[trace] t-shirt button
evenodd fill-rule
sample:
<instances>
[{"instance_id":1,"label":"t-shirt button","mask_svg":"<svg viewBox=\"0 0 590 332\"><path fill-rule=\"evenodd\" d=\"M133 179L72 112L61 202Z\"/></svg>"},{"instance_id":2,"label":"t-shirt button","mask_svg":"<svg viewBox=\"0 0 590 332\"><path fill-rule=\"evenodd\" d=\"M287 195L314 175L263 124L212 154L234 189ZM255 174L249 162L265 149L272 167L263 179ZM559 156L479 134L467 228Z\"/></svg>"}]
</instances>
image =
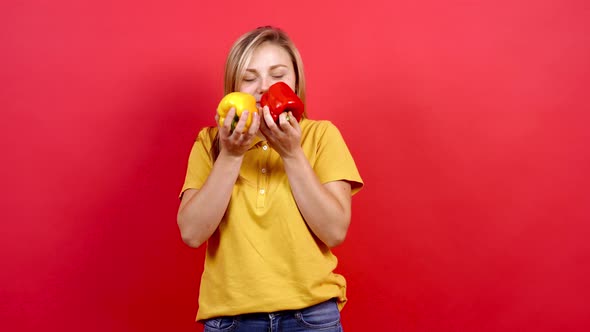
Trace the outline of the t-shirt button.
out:
<instances>
[{"instance_id":1,"label":"t-shirt button","mask_svg":"<svg viewBox=\"0 0 590 332\"><path fill-rule=\"evenodd\" d=\"M266 173L266 169L264 168L262 168L261 171L261 173L265 174Z\"/></svg>"},{"instance_id":2,"label":"t-shirt button","mask_svg":"<svg viewBox=\"0 0 590 332\"><path fill-rule=\"evenodd\" d=\"M267 144L266 146L265 144L262 148L264 149L262 150L267 150L268 148Z\"/></svg>"},{"instance_id":3,"label":"t-shirt button","mask_svg":"<svg viewBox=\"0 0 590 332\"><path fill-rule=\"evenodd\" d=\"M260 189L259 191L260 195L264 195L265 194L265 190L264 189Z\"/></svg>"}]
</instances>

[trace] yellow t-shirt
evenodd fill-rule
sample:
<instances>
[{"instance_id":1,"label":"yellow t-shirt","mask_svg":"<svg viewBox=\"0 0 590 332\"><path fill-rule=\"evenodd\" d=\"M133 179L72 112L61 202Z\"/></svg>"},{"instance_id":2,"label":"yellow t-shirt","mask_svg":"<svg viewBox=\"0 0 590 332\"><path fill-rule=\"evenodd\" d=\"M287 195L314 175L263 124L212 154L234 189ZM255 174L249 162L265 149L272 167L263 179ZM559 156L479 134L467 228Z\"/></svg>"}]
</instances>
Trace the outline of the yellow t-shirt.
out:
<instances>
[{"instance_id":1,"label":"yellow t-shirt","mask_svg":"<svg viewBox=\"0 0 590 332\"><path fill-rule=\"evenodd\" d=\"M247 313L280 311L304 308L332 298L337 298L340 310L346 301L346 282L343 276L333 273L337 265L337 259L326 245L311 232L300 213L291 191L281 158L264 140L257 139L245 155L227 210L218 228L208 240L204 268L200 288L198 320L221 316L230 316ZM352 157L339 131L331 122L303 119L300 123L302 130L302 145L304 152L321 183L339 180L351 182L353 194L360 190L363 183ZM217 128L205 128L199 134L190 154L186 178L182 191L202 188L213 166L210 151Z\"/></svg>"}]
</instances>

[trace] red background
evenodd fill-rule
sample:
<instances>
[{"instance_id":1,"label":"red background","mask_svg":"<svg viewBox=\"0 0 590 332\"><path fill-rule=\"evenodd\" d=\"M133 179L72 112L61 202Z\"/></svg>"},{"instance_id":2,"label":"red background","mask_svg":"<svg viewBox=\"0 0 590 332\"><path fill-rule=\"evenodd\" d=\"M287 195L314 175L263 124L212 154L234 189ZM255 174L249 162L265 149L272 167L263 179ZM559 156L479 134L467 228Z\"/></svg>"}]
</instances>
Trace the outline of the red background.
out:
<instances>
[{"instance_id":1,"label":"red background","mask_svg":"<svg viewBox=\"0 0 590 332\"><path fill-rule=\"evenodd\" d=\"M348 278L350 301L342 313L346 331L588 331L590 287L590 175L588 87L590 83L590 7L587 1L434 1L306 1L293 3L270 1L104 1L28 0L0 4L0 84L1 210L0 331L190 331L201 327L193 325L204 251L183 246L176 224L177 197L183 181L189 151L198 128L213 124L214 109L222 94L222 66L231 43L242 33L259 25L274 24L288 31L302 52L308 79L308 112L313 119L331 119L343 132L367 186L353 200L353 221L346 242L335 250L341 262L338 270Z\"/></svg>"}]
</instances>

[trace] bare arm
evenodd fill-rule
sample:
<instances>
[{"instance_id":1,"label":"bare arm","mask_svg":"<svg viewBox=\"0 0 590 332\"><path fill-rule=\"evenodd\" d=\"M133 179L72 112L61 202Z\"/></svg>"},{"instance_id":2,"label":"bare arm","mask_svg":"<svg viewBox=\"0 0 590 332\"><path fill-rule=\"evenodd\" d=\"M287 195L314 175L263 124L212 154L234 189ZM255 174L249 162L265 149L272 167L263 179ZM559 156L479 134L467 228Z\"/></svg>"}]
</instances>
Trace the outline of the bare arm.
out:
<instances>
[{"instance_id":1,"label":"bare arm","mask_svg":"<svg viewBox=\"0 0 590 332\"><path fill-rule=\"evenodd\" d=\"M177 216L177 221L183 241L191 247L198 247L212 235L220 223L229 203L235 183L238 177L244 154L247 150L258 128L260 121L258 115L254 112L252 124L247 133L242 133L248 113L244 112L233 133L230 131L231 121L226 121L223 127L219 127L219 134L221 150L206 181L200 190L192 189L186 190L182 197ZM233 118L235 110L231 110L228 114L229 119Z\"/></svg>"},{"instance_id":2,"label":"bare arm","mask_svg":"<svg viewBox=\"0 0 590 332\"><path fill-rule=\"evenodd\" d=\"M282 157L293 195L306 222L317 237L331 248L342 243L346 235L350 223L351 213L351 185L345 181L337 181L321 184L318 178L304 154L300 144L301 134L301 128L291 113L287 121L287 114L283 113L279 118L280 127L275 124L266 107L263 111L264 120L261 126L262 131L271 145Z\"/></svg>"},{"instance_id":3,"label":"bare arm","mask_svg":"<svg viewBox=\"0 0 590 332\"><path fill-rule=\"evenodd\" d=\"M322 185L316 175L302 151L292 158L283 158L284 162L285 168L294 197L301 212L306 222L314 233L321 240L330 247L334 247L340 244L344 241L350 223L351 213L351 187L349 183L344 181L334 181Z\"/></svg>"},{"instance_id":4,"label":"bare arm","mask_svg":"<svg viewBox=\"0 0 590 332\"><path fill-rule=\"evenodd\" d=\"M217 228L227 208L235 182L238 176L240 167L242 162L243 157L236 157L228 156L221 152L206 182L200 190L193 189L189 189L183 194L177 217L178 224L183 241L188 245L192 247L198 247L208 239Z\"/></svg>"}]
</instances>

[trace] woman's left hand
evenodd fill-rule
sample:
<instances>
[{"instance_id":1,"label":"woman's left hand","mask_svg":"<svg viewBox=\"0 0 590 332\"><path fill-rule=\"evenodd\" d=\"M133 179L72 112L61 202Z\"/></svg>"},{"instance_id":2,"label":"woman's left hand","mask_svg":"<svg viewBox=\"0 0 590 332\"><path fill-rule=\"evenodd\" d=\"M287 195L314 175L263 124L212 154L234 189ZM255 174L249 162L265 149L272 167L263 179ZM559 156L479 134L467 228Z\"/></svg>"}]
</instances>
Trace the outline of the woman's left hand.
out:
<instances>
[{"instance_id":1,"label":"woman's left hand","mask_svg":"<svg viewBox=\"0 0 590 332\"><path fill-rule=\"evenodd\" d=\"M260 130L267 140L270 146L283 158L294 156L297 150L301 148L301 128L296 118L292 114L291 112L283 112L279 117L279 124L277 125L273 120L267 105L262 110L263 118L260 125Z\"/></svg>"}]
</instances>

